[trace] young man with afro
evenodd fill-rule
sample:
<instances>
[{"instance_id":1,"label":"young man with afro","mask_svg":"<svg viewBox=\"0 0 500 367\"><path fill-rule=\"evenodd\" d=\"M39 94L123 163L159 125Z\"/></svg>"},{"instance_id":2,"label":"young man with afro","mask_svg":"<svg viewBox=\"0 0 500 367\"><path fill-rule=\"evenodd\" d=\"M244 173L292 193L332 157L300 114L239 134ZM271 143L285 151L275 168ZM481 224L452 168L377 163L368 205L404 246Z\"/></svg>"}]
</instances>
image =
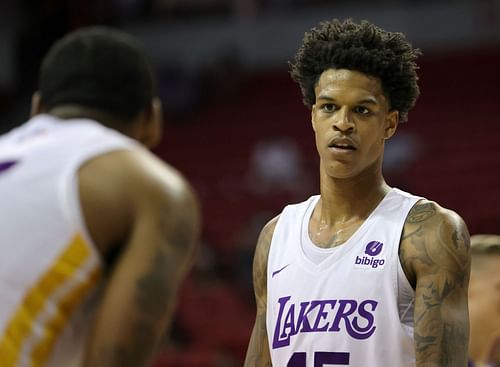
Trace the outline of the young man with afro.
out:
<instances>
[{"instance_id":1,"label":"young man with afro","mask_svg":"<svg viewBox=\"0 0 500 367\"><path fill-rule=\"evenodd\" d=\"M400 33L388 32L366 21L360 22L334 20L325 22L307 32L291 66L291 76L300 85L305 105L311 109L311 122L320 161L320 193L299 204L289 205L262 229L256 248L253 273L257 310L256 320L246 356L245 367L269 366L310 367L341 365L356 367L466 366L468 339L467 293L470 263L468 230L459 215L434 202L391 187L384 180L382 168L385 141L393 136L399 124L405 121L419 94L416 59L419 54Z\"/></svg>"}]
</instances>

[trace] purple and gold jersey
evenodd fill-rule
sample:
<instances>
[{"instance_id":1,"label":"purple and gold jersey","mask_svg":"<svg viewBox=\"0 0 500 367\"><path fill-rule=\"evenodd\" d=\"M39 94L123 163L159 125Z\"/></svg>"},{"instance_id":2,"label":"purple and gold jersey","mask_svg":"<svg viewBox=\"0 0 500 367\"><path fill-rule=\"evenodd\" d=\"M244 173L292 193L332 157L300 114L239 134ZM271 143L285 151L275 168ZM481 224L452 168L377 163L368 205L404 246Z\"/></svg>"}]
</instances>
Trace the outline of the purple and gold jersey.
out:
<instances>
[{"instance_id":1,"label":"purple and gold jersey","mask_svg":"<svg viewBox=\"0 0 500 367\"><path fill-rule=\"evenodd\" d=\"M102 265L100 257L90 239L81 216L76 175L79 167L88 160L100 154L119 149L135 149L138 145L131 140L90 120L72 120L62 121L47 115L40 115L0 138L0 367L26 366L35 367L61 366L68 367L79 366L86 336L95 305Z\"/></svg>"},{"instance_id":2,"label":"purple and gold jersey","mask_svg":"<svg viewBox=\"0 0 500 367\"><path fill-rule=\"evenodd\" d=\"M284 209L277 223L272 240L269 256L267 278L267 330L273 366L300 367L346 366L357 367L404 367L415 366L413 335L413 308L414 292L405 276L399 261L398 250L404 222L411 208L420 198L393 188L347 242L335 248L323 249L313 245L308 233L309 219L320 196L314 196L302 203L288 206Z\"/></svg>"}]
</instances>

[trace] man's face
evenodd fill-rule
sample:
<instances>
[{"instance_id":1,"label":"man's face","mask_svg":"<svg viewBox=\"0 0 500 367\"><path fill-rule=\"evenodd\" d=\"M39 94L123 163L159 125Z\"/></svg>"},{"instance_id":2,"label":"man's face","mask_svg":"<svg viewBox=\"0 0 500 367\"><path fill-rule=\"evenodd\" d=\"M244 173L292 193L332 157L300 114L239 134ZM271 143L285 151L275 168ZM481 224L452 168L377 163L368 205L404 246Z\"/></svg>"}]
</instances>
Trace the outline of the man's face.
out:
<instances>
[{"instance_id":1,"label":"man's face","mask_svg":"<svg viewBox=\"0 0 500 367\"><path fill-rule=\"evenodd\" d=\"M316 101L312 108L312 122L315 133L317 149L324 169L327 175L334 178L348 178L358 175L382 160L384 140L392 136L396 129L398 120L398 111L390 111L389 102L383 93L380 79L359 72L345 69L329 69L322 73L315 88Z\"/></svg>"},{"instance_id":2,"label":"man's face","mask_svg":"<svg viewBox=\"0 0 500 367\"><path fill-rule=\"evenodd\" d=\"M483 324L493 331L500 335L500 255L481 255L482 257L477 264L473 263L470 280L469 289L469 305L471 313L485 320Z\"/></svg>"}]
</instances>

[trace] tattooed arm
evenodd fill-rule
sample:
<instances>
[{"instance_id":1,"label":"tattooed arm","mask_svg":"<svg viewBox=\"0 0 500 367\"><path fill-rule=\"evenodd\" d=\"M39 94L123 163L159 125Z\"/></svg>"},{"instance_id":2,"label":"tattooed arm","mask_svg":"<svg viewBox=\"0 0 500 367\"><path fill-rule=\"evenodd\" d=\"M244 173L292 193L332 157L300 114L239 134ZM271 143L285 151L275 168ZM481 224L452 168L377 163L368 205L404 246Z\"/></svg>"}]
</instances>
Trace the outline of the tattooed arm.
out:
<instances>
[{"instance_id":1,"label":"tattooed arm","mask_svg":"<svg viewBox=\"0 0 500 367\"><path fill-rule=\"evenodd\" d=\"M278 216L265 225L258 240L254 257L253 268L253 280L257 311L256 319L247 352L244 367L272 367L266 327L267 288L267 263L272 237Z\"/></svg>"},{"instance_id":2,"label":"tattooed arm","mask_svg":"<svg viewBox=\"0 0 500 367\"><path fill-rule=\"evenodd\" d=\"M88 345L83 367L139 367L146 366L169 323L174 309L177 290L189 266L193 247L198 235L198 208L197 201L189 186L175 171L148 152L126 152L122 151L108 154L93 160L84 166L79 173L80 199L86 223L92 238L104 258L116 249L116 243L120 243L120 255L110 269L102 300Z\"/></svg>"},{"instance_id":3,"label":"tattooed arm","mask_svg":"<svg viewBox=\"0 0 500 367\"><path fill-rule=\"evenodd\" d=\"M467 365L468 336L468 318L467 293L470 268L469 235L465 224L456 213L442 208L435 203L423 200L417 203L409 213L404 227L400 249L400 258L405 273L415 290L414 330L416 361L417 367L455 367Z\"/></svg>"}]
</instances>

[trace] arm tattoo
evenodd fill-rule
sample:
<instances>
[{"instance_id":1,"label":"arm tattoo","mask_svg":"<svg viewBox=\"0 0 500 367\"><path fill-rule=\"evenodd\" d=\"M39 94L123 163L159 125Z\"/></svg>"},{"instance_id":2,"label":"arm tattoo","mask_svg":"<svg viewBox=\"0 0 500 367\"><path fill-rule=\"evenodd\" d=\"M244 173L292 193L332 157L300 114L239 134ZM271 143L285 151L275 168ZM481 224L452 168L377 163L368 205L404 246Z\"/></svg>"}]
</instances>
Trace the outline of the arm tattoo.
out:
<instances>
[{"instance_id":1,"label":"arm tattoo","mask_svg":"<svg viewBox=\"0 0 500 367\"><path fill-rule=\"evenodd\" d=\"M156 252L151 266L145 274L136 281L135 292L135 308L137 311L137 316L130 320L132 330L128 342L124 341L116 345L103 346L101 351L102 359L112 361L112 366L131 367L142 366L147 358L151 351L156 345L158 330L157 324L165 316L165 310L171 308L173 304L173 299L174 287L169 279L174 279L165 275L165 269L176 269L175 265L164 249Z\"/></svg>"},{"instance_id":2,"label":"arm tattoo","mask_svg":"<svg viewBox=\"0 0 500 367\"><path fill-rule=\"evenodd\" d=\"M257 247L254 262L254 280L255 294L257 302L257 307L261 306L260 311L266 312L267 294L267 264L274 228L274 223L264 229Z\"/></svg>"},{"instance_id":3,"label":"arm tattoo","mask_svg":"<svg viewBox=\"0 0 500 367\"><path fill-rule=\"evenodd\" d=\"M270 359L267 345L266 314L258 314L256 320L250 341L244 366L247 367L272 367Z\"/></svg>"},{"instance_id":4,"label":"arm tattoo","mask_svg":"<svg viewBox=\"0 0 500 367\"><path fill-rule=\"evenodd\" d=\"M436 210L435 209L431 203L426 203L424 204L416 204L409 214L408 213L407 223L416 223L425 222L436 214Z\"/></svg>"},{"instance_id":5,"label":"arm tattoo","mask_svg":"<svg viewBox=\"0 0 500 367\"><path fill-rule=\"evenodd\" d=\"M248 348L244 366L247 367L272 367L269 350L266 323L267 291L267 263L275 222L264 228L258 241L257 248L255 253L254 262L253 278L256 301L257 311L256 321L252 333Z\"/></svg>"},{"instance_id":6,"label":"arm tattoo","mask_svg":"<svg viewBox=\"0 0 500 367\"><path fill-rule=\"evenodd\" d=\"M158 295L172 295L172 287L167 280L164 269L168 266L172 267L173 264L170 264L166 254L158 251L153 261L153 265L148 273L137 280L136 302L137 306L143 313L153 319L157 319L161 317L168 304L168 299L171 297L158 297Z\"/></svg>"},{"instance_id":7,"label":"arm tattoo","mask_svg":"<svg viewBox=\"0 0 500 367\"><path fill-rule=\"evenodd\" d=\"M466 227L458 216L439 209L434 203L416 204L407 217L401 241L400 258L406 274L415 286L416 293L414 321L414 332L417 366L465 366L467 358L468 332L467 301L467 292L470 262L469 253L469 237Z\"/></svg>"},{"instance_id":8,"label":"arm tattoo","mask_svg":"<svg viewBox=\"0 0 500 367\"><path fill-rule=\"evenodd\" d=\"M131 367L143 366L151 352L156 346L159 332L159 326L165 319L169 317L174 308L175 294L178 287L178 281L183 274L183 268L187 255L191 248L190 244L193 240L193 236L188 233L191 228L188 222L179 221L169 235L168 246L158 247L152 257L151 263L145 272L135 282L133 305L136 314L129 320L131 330L129 335L125 336L115 345L104 345L101 349L102 360L109 361L110 366Z\"/></svg>"}]
</instances>

